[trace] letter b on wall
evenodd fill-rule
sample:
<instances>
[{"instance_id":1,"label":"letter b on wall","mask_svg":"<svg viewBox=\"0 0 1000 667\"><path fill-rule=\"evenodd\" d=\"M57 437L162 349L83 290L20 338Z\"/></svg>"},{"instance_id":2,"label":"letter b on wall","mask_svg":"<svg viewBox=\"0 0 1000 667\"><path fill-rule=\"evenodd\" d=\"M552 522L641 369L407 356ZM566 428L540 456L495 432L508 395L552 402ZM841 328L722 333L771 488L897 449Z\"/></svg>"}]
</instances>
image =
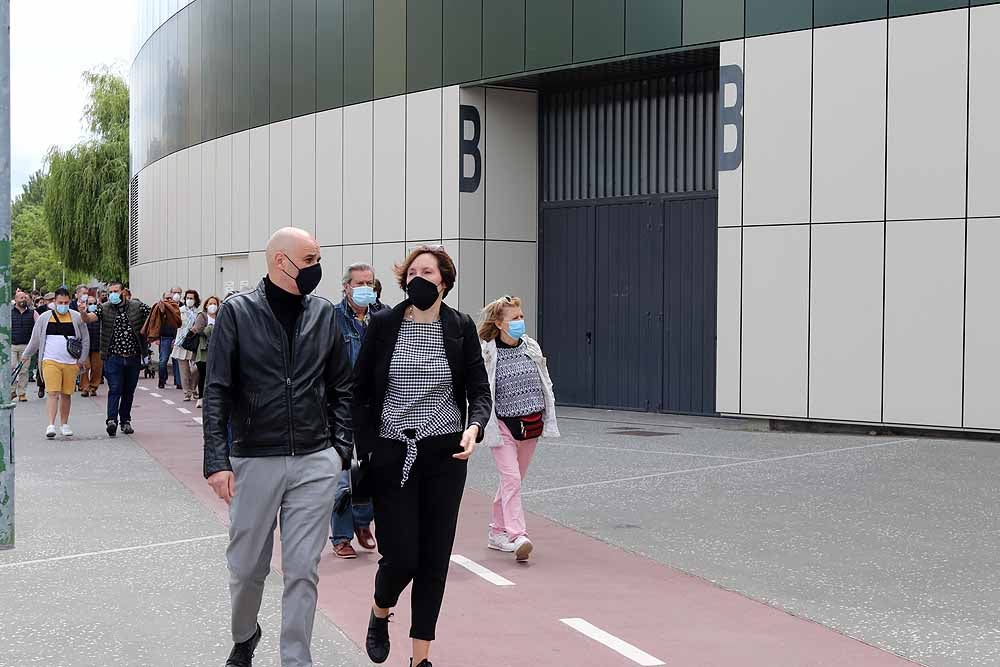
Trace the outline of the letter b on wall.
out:
<instances>
[{"instance_id":1,"label":"letter b on wall","mask_svg":"<svg viewBox=\"0 0 1000 667\"><path fill-rule=\"evenodd\" d=\"M482 154L479 146L482 134L480 113L476 107L471 105L461 105L459 129L460 135L460 149L459 164L460 192L469 193L476 192L480 186L482 174ZM472 174L468 176L467 156L472 157ZM471 131L471 138L466 138L470 131Z\"/></svg>"},{"instance_id":2,"label":"letter b on wall","mask_svg":"<svg viewBox=\"0 0 1000 667\"><path fill-rule=\"evenodd\" d=\"M720 69L719 105L720 109L719 142L719 171L730 171L738 169L743 162L744 130L744 74L742 68L737 65L722 65ZM735 128L736 140L735 145L732 150L726 151L726 129L731 126ZM735 98L731 105L727 105L726 90L729 85L735 89Z\"/></svg>"}]
</instances>

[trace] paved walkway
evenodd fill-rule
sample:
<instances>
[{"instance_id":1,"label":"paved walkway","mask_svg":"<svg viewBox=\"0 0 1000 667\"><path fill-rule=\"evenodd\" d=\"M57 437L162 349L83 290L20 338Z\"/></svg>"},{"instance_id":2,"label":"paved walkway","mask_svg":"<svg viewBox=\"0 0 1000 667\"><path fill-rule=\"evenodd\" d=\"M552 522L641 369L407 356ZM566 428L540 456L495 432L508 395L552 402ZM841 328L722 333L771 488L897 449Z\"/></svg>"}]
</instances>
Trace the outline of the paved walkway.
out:
<instances>
[{"instance_id":1,"label":"paved walkway","mask_svg":"<svg viewBox=\"0 0 1000 667\"><path fill-rule=\"evenodd\" d=\"M484 548L489 499L496 477L487 451L474 458L434 657L438 665L843 665L906 665L897 655L840 634L844 632L930 665L997 664L1000 644L995 628L998 591L987 554L997 552L996 490L988 476L1000 448L984 443L762 433L718 429L713 421L566 410L562 438L541 448L526 489L536 556L525 566ZM44 441L41 401L18 407L18 549L0 553L0 586L5 592L0 665L221 665L228 650L224 504L213 498L201 475L199 411L145 381L136 408L137 435L109 440L102 430L103 399L76 399L73 440ZM316 665L370 665L361 650L376 556L338 562L328 549L321 564L321 607L314 640ZM265 633L257 665L276 665L280 577L270 577L262 617ZM393 625L394 651L389 665L406 665L408 610L404 599Z\"/></svg>"}]
</instances>

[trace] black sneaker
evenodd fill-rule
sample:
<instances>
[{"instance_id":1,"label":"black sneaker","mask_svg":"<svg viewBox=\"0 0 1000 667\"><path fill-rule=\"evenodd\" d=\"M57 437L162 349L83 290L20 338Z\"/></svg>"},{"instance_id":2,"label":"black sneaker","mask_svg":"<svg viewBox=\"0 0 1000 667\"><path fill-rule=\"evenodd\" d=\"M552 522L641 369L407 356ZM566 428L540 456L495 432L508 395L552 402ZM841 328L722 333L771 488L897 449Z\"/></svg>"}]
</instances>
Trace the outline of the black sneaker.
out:
<instances>
[{"instance_id":1,"label":"black sneaker","mask_svg":"<svg viewBox=\"0 0 1000 667\"><path fill-rule=\"evenodd\" d=\"M122 432L127 435L130 435L134 433L134 430L130 422L122 422L121 427Z\"/></svg>"},{"instance_id":2,"label":"black sneaker","mask_svg":"<svg viewBox=\"0 0 1000 667\"><path fill-rule=\"evenodd\" d=\"M388 658L390 651L390 642L388 626L392 613L389 617L382 619L377 617L372 609L370 617L366 640L366 648L369 658L376 664L384 663Z\"/></svg>"},{"instance_id":3,"label":"black sneaker","mask_svg":"<svg viewBox=\"0 0 1000 667\"><path fill-rule=\"evenodd\" d=\"M115 437L117 433L118 424L115 420L110 419L106 421L106 429L109 437Z\"/></svg>"},{"instance_id":4,"label":"black sneaker","mask_svg":"<svg viewBox=\"0 0 1000 667\"><path fill-rule=\"evenodd\" d=\"M425 659L420 662L420 663L415 666L417 667L432 667L432 663L429 660ZM413 658L411 658L410 661L410 667L414 667L413 662Z\"/></svg>"},{"instance_id":5,"label":"black sneaker","mask_svg":"<svg viewBox=\"0 0 1000 667\"><path fill-rule=\"evenodd\" d=\"M255 650L263 634L258 623L255 634L249 639L243 642L235 644L226 663L226 667L252 667L252 661Z\"/></svg>"}]
</instances>

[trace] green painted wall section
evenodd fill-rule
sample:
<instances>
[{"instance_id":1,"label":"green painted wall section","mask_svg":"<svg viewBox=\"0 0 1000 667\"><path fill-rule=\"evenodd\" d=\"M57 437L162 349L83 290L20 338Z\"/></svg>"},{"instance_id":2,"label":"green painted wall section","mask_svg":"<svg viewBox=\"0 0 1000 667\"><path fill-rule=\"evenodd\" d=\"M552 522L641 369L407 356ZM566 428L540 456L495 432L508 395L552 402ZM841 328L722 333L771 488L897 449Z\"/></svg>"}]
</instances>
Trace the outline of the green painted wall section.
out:
<instances>
[{"instance_id":1,"label":"green painted wall section","mask_svg":"<svg viewBox=\"0 0 1000 667\"><path fill-rule=\"evenodd\" d=\"M443 0L408 0L407 9L407 91L412 92L440 87L442 83L443 31Z\"/></svg>"},{"instance_id":2,"label":"green painted wall section","mask_svg":"<svg viewBox=\"0 0 1000 667\"><path fill-rule=\"evenodd\" d=\"M813 19L813 0L745 0L745 16L746 33L747 37L811 28Z\"/></svg>"},{"instance_id":3,"label":"green painted wall section","mask_svg":"<svg viewBox=\"0 0 1000 667\"><path fill-rule=\"evenodd\" d=\"M483 77L488 78L517 73L524 71L525 0L483 0L483 27L482 31L483 51Z\"/></svg>"},{"instance_id":4,"label":"green painted wall section","mask_svg":"<svg viewBox=\"0 0 1000 667\"><path fill-rule=\"evenodd\" d=\"M625 0L574 0L574 8L572 29L573 33L573 59L576 63L624 55L625 49Z\"/></svg>"},{"instance_id":5,"label":"green painted wall section","mask_svg":"<svg viewBox=\"0 0 1000 667\"><path fill-rule=\"evenodd\" d=\"M683 5L683 44L689 45L744 37L744 7L743 0L687 0Z\"/></svg>"},{"instance_id":6,"label":"green painted wall section","mask_svg":"<svg viewBox=\"0 0 1000 667\"><path fill-rule=\"evenodd\" d=\"M969 0L889 0L889 13L890 17L895 17L921 13L967 7L969 6Z\"/></svg>"},{"instance_id":7,"label":"green painted wall section","mask_svg":"<svg viewBox=\"0 0 1000 667\"><path fill-rule=\"evenodd\" d=\"M250 14L249 42L251 51L250 68L250 93L252 104L250 116L250 126L259 126L270 122L270 93L269 36L270 16L268 0L251 0ZM204 5L204 1L190 4L188 9ZM194 50L194 33L192 25L192 53Z\"/></svg>"},{"instance_id":8,"label":"green painted wall section","mask_svg":"<svg viewBox=\"0 0 1000 667\"><path fill-rule=\"evenodd\" d=\"M321 110L339 107L344 104L344 31L345 13L344 0L320 0L317 5L316 27L317 31L317 84L317 109Z\"/></svg>"},{"instance_id":9,"label":"green painted wall section","mask_svg":"<svg viewBox=\"0 0 1000 667\"><path fill-rule=\"evenodd\" d=\"M958 8L1000 3L996 0L225 0L196 0L165 23L140 50L133 65L132 101L138 121L132 125L137 170L169 153L210 139L289 118L384 97L456 84L467 84L534 71L657 51L775 33Z\"/></svg>"},{"instance_id":10,"label":"green painted wall section","mask_svg":"<svg viewBox=\"0 0 1000 667\"><path fill-rule=\"evenodd\" d=\"M451 85L468 81L474 81L482 78L482 63L483 57L482 44L483 14L481 2L470 2L466 0L443 0L443 85Z\"/></svg>"},{"instance_id":11,"label":"green painted wall section","mask_svg":"<svg viewBox=\"0 0 1000 667\"><path fill-rule=\"evenodd\" d=\"M373 99L374 81L374 6L372 0L344 0L344 104L349 105Z\"/></svg>"},{"instance_id":12,"label":"green painted wall section","mask_svg":"<svg viewBox=\"0 0 1000 667\"><path fill-rule=\"evenodd\" d=\"M292 0L291 32L292 38L291 65L292 115L297 116L313 113L317 110L317 0Z\"/></svg>"},{"instance_id":13,"label":"green painted wall section","mask_svg":"<svg viewBox=\"0 0 1000 667\"><path fill-rule=\"evenodd\" d=\"M292 118L293 100L292 49L293 42L292 25L292 2L270 2L270 45L269 58L270 74L269 78L270 92L270 112L271 122ZM212 41L220 36L216 34L212 34ZM215 4L216 8L221 6L220 2Z\"/></svg>"},{"instance_id":14,"label":"green painted wall section","mask_svg":"<svg viewBox=\"0 0 1000 667\"><path fill-rule=\"evenodd\" d=\"M814 25L820 27L885 18L888 14L888 0L814 0Z\"/></svg>"},{"instance_id":15,"label":"green painted wall section","mask_svg":"<svg viewBox=\"0 0 1000 667\"><path fill-rule=\"evenodd\" d=\"M406 24L407 20L407 0L374 0L374 89L375 99L398 95L406 92L407 38Z\"/></svg>"},{"instance_id":16,"label":"green painted wall section","mask_svg":"<svg viewBox=\"0 0 1000 667\"><path fill-rule=\"evenodd\" d=\"M527 70L549 68L573 62L573 0L526 0L525 53L525 66Z\"/></svg>"},{"instance_id":17,"label":"green painted wall section","mask_svg":"<svg viewBox=\"0 0 1000 667\"><path fill-rule=\"evenodd\" d=\"M632 54L676 47L682 45L683 11L683 0L627 0L625 12L626 21L625 30L625 45L626 53Z\"/></svg>"}]
</instances>

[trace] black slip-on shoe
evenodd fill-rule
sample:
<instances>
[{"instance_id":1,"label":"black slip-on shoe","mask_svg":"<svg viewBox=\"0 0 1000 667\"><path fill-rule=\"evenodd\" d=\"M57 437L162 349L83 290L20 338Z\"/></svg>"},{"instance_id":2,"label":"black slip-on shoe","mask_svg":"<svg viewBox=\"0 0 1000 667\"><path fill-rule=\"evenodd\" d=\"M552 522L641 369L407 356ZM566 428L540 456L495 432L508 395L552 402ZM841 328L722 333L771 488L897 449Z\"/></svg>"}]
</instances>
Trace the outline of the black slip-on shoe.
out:
<instances>
[{"instance_id":1,"label":"black slip-on shoe","mask_svg":"<svg viewBox=\"0 0 1000 667\"><path fill-rule=\"evenodd\" d=\"M117 433L118 426L116 421L110 419L106 421L106 430L110 438L111 437L115 437Z\"/></svg>"},{"instance_id":2,"label":"black slip-on shoe","mask_svg":"<svg viewBox=\"0 0 1000 667\"><path fill-rule=\"evenodd\" d=\"M249 639L243 642L234 644L233 648L226 663L226 667L252 667L252 662L255 650L260 641L262 635L262 631L258 623L255 634Z\"/></svg>"},{"instance_id":3,"label":"black slip-on shoe","mask_svg":"<svg viewBox=\"0 0 1000 667\"><path fill-rule=\"evenodd\" d=\"M390 650L389 624L392 614L383 619L378 618L372 609L370 617L366 640L366 647L367 653L372 662L379 664L384 663L389 656Z\"/></svg>"}]
</instances>

